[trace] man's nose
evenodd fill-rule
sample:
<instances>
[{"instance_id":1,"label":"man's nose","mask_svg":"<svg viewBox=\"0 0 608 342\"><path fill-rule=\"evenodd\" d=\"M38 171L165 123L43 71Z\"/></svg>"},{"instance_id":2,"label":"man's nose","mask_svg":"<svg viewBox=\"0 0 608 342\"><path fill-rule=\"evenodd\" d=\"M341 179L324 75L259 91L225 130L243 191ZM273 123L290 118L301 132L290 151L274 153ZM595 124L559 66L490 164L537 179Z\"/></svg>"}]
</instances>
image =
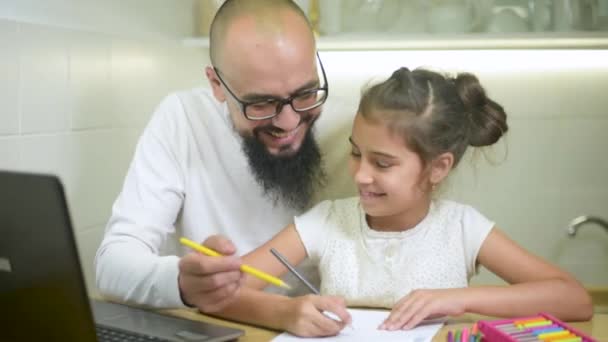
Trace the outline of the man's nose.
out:
<instances>
[{"instance_id":1,"label":"man's nose","mask_svg":"<svg viewBox=\"0 0 608 342\"><path fill-rule=\"evenodd\" d=\"M284 104L280 111L273 119L273 125L286 131L290 131L294 129L299 125L302 118L301 117L300 113L296 112L289 103Z\"/></svg>"}]
</instances>

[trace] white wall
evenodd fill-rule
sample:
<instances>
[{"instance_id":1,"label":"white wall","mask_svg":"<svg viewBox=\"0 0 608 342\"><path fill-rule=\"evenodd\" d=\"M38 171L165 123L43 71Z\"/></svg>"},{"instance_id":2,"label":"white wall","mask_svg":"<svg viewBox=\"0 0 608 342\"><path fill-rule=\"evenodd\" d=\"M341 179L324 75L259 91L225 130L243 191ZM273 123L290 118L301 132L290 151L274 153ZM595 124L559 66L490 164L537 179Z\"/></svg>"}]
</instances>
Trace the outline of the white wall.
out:
<instances>
[{"instance_id":1,"label":"white wall","mask_svg":"<svg viewBox=\"0 0 608 342\"><path fill-rule=\"evenodd\" d=\"M65 185L88 285L93 288L93 257L98 246L114 200L119 191L141 129L160 100L171 91L206 84L203 69L207 62L206 52L200 50L183 48L179 40L190 33L194 23L191 18L193 1L129 0L95 1L67 0L19 1L0 1L0 164L0 168L55 173L60 176Z\"/></svg>"},{"instance_id":2,"label":"white wall","mask_svg":"<svg viewBox=\"0 0 608 342\"><path fill-rule=\"evenodd\" d=\"M142 36L156 38L179 38L192 35L194 31L196 18L195 17L197 7L196 0L102 0L0 0L0 18L7 18L17 21L111 34L115 34L119 36Z\"/></svg>"}]
</instances>

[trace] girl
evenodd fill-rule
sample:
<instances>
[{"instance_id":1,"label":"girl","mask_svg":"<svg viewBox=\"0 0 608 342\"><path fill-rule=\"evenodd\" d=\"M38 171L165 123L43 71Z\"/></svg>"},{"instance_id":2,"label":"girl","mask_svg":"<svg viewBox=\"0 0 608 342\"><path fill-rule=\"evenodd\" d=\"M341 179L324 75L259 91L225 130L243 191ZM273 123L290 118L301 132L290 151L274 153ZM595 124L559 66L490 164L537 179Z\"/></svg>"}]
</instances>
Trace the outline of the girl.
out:
<instances>
[{"instance_id":1,"label":"girl","mask_svg":"<svg viewBox=\"0 0 608 342\"><path fill-rule=\"evenodd\" d=\"M337 334L343 326L321 314L323 310L335 312L346 324L350 319L343 305L391 308L390 315L379 328L388 330L412 328L427 317L462 314L466 312L503 317L528 315L546 311L563 320L588 320L592 314L591 300L583 287L572 276L525 250L511 240L488 219L472 207L450 201L433 199L433 193L460 160L468 146L480 147L494 144L507 130L506 115L501 106L487 97L475 75L464 73L452 78L427 70L399 68L389 79L364 91L352 129L350 171L359 191L359 197L321 203L302 215L266 244L244 257L244 261L278 276L287 271L269 252L270 247L277 249L294 265L309 257L319 265L322 296L305 296L277 302L268 301L259 305L292 307L282 312L280 328L298 335L315 336ZM480 264L512 285L466 287ZM263 288L266 284L250 277L247 281L249 287Z\"/></svg>"}]
</instances>

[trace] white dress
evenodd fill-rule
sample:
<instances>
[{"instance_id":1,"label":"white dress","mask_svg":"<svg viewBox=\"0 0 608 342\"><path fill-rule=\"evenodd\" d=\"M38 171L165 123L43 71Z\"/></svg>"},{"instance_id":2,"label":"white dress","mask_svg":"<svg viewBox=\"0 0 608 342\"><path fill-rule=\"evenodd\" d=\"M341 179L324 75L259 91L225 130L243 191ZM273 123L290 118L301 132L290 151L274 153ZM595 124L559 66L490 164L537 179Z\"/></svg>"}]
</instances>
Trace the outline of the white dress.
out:
<instances>
[{"instance_id":1,"label":"white dress","mask_svg":"<svg viewBox=\"0 0 608 342\"><path fill-rule=\"evenodd\" d=\"M366 221L364 212L359 204L359 198L354 198L322 202L303 215L296 217L296 227L310 259L319 265L321 280L321 293L325 295L338 295L345 298L348 306L391 307L400 299L411 291L417 289L429 289L466 287L470 278L476 271L476 259L481 245L495 224L471 207L451 201L433 201L427 215L416 227L402 232L383 232L370 229Z\"/></svg>"}]
</instances>

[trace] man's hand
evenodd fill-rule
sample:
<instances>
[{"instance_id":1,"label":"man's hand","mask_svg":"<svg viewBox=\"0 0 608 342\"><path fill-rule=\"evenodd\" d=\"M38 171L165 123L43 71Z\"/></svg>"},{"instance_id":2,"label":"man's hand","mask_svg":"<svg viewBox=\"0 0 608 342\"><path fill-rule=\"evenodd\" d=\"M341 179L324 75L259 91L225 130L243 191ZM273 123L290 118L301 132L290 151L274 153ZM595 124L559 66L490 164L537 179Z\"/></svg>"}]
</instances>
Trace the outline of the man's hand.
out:
<instances>
[{"instance_id":1,"label":"man's hand","mask_svg":"<svg viewBox=\"0 0 608 342\"><path fill-rule=\"evenodd\" d=\"M186 305L197 307L201 312L208 313L216 312L224 308L238 297L239 290L244 282L245 277L239 269L241 264L241 259L233 255L237 250L230 240L220 236L210 236L202 244L224 255L224 257L211 257L195 252L190 253L181 258L179 262L179 272L178 283L181 297Z\"/></svg>"}]
</instances>

